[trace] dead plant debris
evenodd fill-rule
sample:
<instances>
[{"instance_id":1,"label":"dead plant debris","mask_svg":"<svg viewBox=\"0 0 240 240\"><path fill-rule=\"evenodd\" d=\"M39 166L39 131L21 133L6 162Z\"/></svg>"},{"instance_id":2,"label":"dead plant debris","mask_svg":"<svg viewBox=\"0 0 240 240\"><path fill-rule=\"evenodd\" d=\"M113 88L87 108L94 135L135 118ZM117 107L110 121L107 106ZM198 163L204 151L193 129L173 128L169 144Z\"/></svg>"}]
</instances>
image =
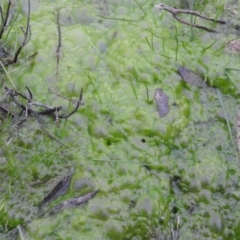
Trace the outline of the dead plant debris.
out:
<instances>
[{"instance_id":1,"label":"dead plant debris","mask_svg":"<svg viewBox=\"0 0 240 240\"><path fill-rule=\"evenodd\" d=\"M155 4L154 7L160 9L165 10L171 13L174 18L178 21L182 23L190 26L196 28L204 30L210 32L214 32L214 33L218 32L217 30L208 28L204 26L199 25L187 22L181 19L176 15L180 14L184 14L193 15L205 20L221 24L226 24L226 21L213 19L211 18L206 17L198 12L196 11L181 9L176 9L166 5L162 3L158 3L160 4Z\"/></svg>"},{"instance_id":2,"label":"dead plant debris","mask_svg":"<svg viewBox=\"0 0 240 240\"><path fill-rule=\"evenodd\" d=\"M24 46L26 46L30 40L31 39L31 35L30 16L30 0L28 0L28 10L27 19L26 28L21 27L22 32L24 36L24 37L21 44L18 48L13 57L10 57L6 49L4 48L3 43L1 43L0 46L0 60L3 65L6 66L13 64L15 64L18 60L19 55ZM5 15L3 14L3 10L1 6L0 7L0 16L2 24L0 30L0 40L3 42L2 40L5 32L8 29L9 25L7 24L11 24L10 14L10 10L13 5L13 1L11 0L8 1L7 9Z\"/></svg>"},{"instance_id":3,"label":"dead plant debris","mask_svg":"<svg viewBox=\"0 0 240 240\"><path fill-rule=\"evenodd\" d=\"M81 89L76 105L74 109L74 110L69 113L65 114L59 114L59 111L62 110L62 106L53 107L53 106L46 105L40 102L37 102L33 100L33 95L30 89L26 86L26 88L28 92L28 96L19 92L12 88L9 88L5 86L4 88L6 92L6 97L8 97L12 99L16 106L20 111L20 113L19 114L15 113L9 108L9 109L5 106L1 106L1 103L0 105L0 109L1 111L9 116L14 117L21 117L24 112L25 117L32 116L30 115L35 116L39 123L41 123L41 119L39 117L40 115L44 115L53 117L55 121L57 119L55 118L65 119L69 117L74 114L78 110L81 103L82 98L83 94L83 89ZM39 110L32 108L34 107L43 108L43 110ZM21 103L24 101L27 103L25 104ZM20 101L21 98L23 101Z\"/></svg>"}]
</instances>

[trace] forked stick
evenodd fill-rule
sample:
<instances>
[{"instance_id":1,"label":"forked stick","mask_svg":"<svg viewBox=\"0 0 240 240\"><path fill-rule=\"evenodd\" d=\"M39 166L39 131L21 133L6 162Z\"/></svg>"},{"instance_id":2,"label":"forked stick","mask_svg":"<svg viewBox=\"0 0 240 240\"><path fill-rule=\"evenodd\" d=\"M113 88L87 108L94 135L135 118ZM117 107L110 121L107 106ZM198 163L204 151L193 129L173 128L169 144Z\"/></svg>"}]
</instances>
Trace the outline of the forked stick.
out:
<instances>
[{"instance_id":1,"label":"forked stick","mask_svg":"<svg viewBox=\"0 0 240 240\"><path fill-rule=\"evenodd\" d=\"M206 17L203 15L195 11L182 9L176 9L168 6L162 3L158 3L160 4L155 4L154 7L156 8L165 10L171 13L175 19L184 24L197 28L205 30L209 32L219 32L213 29L210 29L206 27L199 25L187 22L177 17L177 14L187 14L196 16L209 21L215 22L221 24L226 24L226 21L213 19L211 18Z\"/></svg>"}]
</instances>

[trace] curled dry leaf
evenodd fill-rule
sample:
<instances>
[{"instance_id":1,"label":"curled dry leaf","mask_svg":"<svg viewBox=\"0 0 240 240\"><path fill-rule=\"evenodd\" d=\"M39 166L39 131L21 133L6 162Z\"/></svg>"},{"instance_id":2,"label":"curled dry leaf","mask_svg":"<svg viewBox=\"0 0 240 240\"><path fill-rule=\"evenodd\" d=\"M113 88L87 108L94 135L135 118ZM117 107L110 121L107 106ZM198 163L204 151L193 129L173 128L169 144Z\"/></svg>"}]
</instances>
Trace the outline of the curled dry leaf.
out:
<instances>
[{"instance_id":1,"label":"curled dry leaf","mask_svg":"<svg viewBox=\"0 0 240 240\"><path fill-rule=\"evenodd\" d=\"M207 88L209 86L206 83L200 76L184 67L180 67L179 66L178 71L183 80L187 83L191 85L203 88Z\"/></svg>"},{"instance_id":2,"label":"curled dry leaf","mask_svg":"<svg viewBox=\"0 0 240 240\"><path fill-rule=\"evenodd\" d=\"M154 94L155 101L157 105L158 110L160 118L165 117L169 112L169 99L167 95L161 90L163 89L157 88L155 91L155 96Z\"/></svg>"}]
</instances>

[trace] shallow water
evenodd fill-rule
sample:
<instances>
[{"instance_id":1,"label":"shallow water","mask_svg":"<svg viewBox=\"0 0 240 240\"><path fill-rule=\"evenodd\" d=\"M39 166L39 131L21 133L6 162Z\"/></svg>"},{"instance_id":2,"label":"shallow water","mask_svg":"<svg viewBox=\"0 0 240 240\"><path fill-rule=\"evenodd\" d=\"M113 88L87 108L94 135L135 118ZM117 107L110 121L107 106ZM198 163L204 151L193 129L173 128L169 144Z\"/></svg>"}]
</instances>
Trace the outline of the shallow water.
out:
<instances>
[{"instance_id":1,"label":"shallow water","mask_svg":"<svg viewBox=\"0 0 240 240\"><path fill-rule=\"evenodd\" d=\"M173 20L171 14L153 8L155 1L60 1L40 1L31 14L32 38L21 54L19 64L6 68L18 91L25 92L25 85L31 89L35 101L43 102L49 105L62 105L65 113L70 111L75 107L67 100L50 93L49 88L70 99L76 99L83 87L83 103L77 113L66 120L61 120L58 128L50 118L42 118L44 129L61 142L57 142L42 131L36 119L29 117L27 123L18 131L6 120L1 127L1 138L0 164L1 177L0 214L1 237L8 239L8 231L21 224L26 238L33 239L81 239L125 239L172 239L172 229L179 231L180 239L238 239L240 234L239 195L239 156L235 145L231 141L220 102L215 87L222 91L223 101L227 112L234 141L236 140L236 124L239 101L239 90L230 80L229 76L239 85L238 71L225 69L239 69L239 55L224 48L225 44L237 36L223 33L213 34L186 26ZM68 192L50 203L49 209L71 198L99 189L98 194L85 205L77 208L65 209L52 217L40 217L38 205L45 197L67 173L75 165L75 172ZM214 88L200 88L184 83L177 71L180 65L197 73ZM160 118L154 98L154 91L160 87L169 98L169 112L165 117ZM13 48L17 38L20 45L22 37L18 27L26 23L25 15L20 15L8 37L8 49ZM221 6L220 1L206 1L205 5L198 4L199 11L211 17L212 12L218 13ZM57 11L60 11L61 40L59 78L56 77L56 50L58 42L57 19ZM211 27L207 21L198 23ZM5 85L13 87L7 78ZM36 57L28 58L36 52ZM221 26L215 26L221 31Z\"/></svg>"}]
</instances>

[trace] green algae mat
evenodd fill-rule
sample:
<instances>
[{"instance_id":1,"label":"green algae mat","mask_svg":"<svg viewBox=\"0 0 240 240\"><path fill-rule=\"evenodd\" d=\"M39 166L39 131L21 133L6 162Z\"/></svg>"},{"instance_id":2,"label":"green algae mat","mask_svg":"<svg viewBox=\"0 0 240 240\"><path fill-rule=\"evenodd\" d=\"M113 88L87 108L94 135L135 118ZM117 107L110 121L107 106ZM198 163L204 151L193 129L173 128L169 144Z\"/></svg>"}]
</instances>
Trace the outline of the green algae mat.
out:
<instances>
[{"instance_id":1,"label":"green algae mat","mask_svg":"<svg viewBox=\"0 0 240 240\"><path fill-rule=\"evenodd\" d=\"M76 113L66 119L60 119L57 125L51 117L41 115L40 122L33 116L27 116L25 121L20 125L13 121L11 117L0 113L0 239L82 239L124 240L211 239L240 239L240 182L239 155L237 147L237 118L240 99L239 78L240 54L227 46L239 36L238 18L240 6L229 1L164 1L171 7L181 9L192 9L210 18L226 20L224 25L199 19L195 16L185 15L182 19L192 24L202 25L217 32L213 33L184 24L176 20L171 13L154 7L158 2L141 0L84 1L80 0L39 1L31 1L30 23L31 27L31 39L21 52L17 63L1 68L1 97L7 95L3 87L14 88L19 92L27 94L26 86L31 90L34 101L51 106L62 106L61 115L73 111L82 88L83 97ZM17 1L13 7L7 33L3 34L2 43L11 58L23 41L23 32L20 27L26 25L28 8L27 1ZM48 214L58 205L80 196L86 196L92 192L96 195L83 204L60 209L54 214ZM199 87L184 80L178 70L183 69L206 82L206 87ZM48 195L68 174L74 168L67 187L56 198ZM162 116L158 111L161 107L156 99L157 92L166 100ZM47 195L51 201L40 211L39 207ZM16 105L9 102L8 108L16 112ZM4 12L8 1L0 1ZM61 32L61 43L59 46L59 32Z\"/></svg>"}]
</instances>

